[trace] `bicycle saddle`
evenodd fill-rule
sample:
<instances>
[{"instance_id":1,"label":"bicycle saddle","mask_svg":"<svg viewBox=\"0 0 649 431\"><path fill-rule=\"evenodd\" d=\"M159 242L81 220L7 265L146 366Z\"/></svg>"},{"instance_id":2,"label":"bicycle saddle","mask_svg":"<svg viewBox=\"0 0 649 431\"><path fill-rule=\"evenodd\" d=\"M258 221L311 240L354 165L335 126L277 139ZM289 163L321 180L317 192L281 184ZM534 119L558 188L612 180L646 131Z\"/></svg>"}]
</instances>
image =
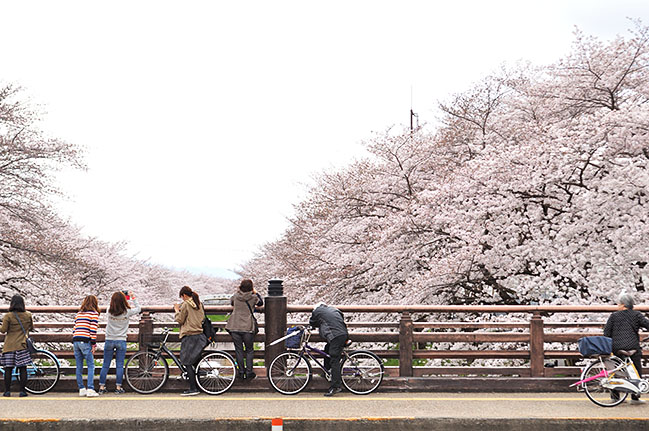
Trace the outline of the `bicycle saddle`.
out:
<instances>
[{"instance_id":1,"label":"bicycle saddle","mask_svg":"<svg viewBox=\"0 0 649 431\"><path fill-rule=\"evenodd\" d=\"M617 352L617 356L625 356L629 357L635 354L636 350L618 350Z\"/></svg>"}]
</instances>

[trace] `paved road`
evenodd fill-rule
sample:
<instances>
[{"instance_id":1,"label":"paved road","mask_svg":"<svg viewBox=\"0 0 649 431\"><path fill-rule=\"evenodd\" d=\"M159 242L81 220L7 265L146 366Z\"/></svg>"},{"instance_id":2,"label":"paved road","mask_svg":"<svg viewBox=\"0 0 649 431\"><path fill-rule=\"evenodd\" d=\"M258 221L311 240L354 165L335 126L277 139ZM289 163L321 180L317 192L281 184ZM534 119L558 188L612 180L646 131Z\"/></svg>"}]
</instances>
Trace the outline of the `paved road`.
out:
<instances>
[{"instance_id":1,"label":"paved road","mask_svg":"<svg viewBox=\"0 0 649 431\"><path fill-rule=\"evenodd\" d=\"M56 393L49 395L39 396L0 398L0 420L40 420L155 419L249 419L282 417L288 420L303 419L318 420L341 419L459 418L537 418L560 419L590 418L609 419L637 419L642 428L649 430L649 405L631 405L628 401L614 408L602 408L594 405L581 393L494 394L457 394L411 393L391 394L381 393L368 396L355 396L348 394L327 398L319 394L303 394L292 396L247 394L235 393L213 396L182 397L175 394L164 394L149 396L125 394L120 396L110 394L95 398L79 398L76 394Z\"/></svg>"}]
</instances>

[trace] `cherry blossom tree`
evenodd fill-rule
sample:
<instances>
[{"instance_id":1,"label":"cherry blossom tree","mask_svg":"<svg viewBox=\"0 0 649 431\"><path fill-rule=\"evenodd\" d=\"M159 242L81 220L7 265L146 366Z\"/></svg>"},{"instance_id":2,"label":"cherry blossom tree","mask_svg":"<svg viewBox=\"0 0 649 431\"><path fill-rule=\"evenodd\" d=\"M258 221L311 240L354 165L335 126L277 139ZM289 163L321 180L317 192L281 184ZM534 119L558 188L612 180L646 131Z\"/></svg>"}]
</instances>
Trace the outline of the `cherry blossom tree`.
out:
<instances>
[{"instance_id":1,"label":"cherry blossom tree","mask_svg":"<svg viewBox=\"0 0 649 431\"><path fill-rule=\"evenodd\" d=\"M277 276L285 279L290 298L306 302L322 299L342 303L429 303L456 304L603 303L625 290L645 298L649 282L649 219L649 103L649 29L638 24L629 36L605 43L577 32L572 53L552 65L539 67L519 65L483 79L468 90L440 104L440 126L435 130L387 130L367 142L369 157L337 172L320 174L305 200L297 205L290 227L279 240L265 245L254 258L243 266L241 274L263 279Z\"/></svg>"}]
</instances>

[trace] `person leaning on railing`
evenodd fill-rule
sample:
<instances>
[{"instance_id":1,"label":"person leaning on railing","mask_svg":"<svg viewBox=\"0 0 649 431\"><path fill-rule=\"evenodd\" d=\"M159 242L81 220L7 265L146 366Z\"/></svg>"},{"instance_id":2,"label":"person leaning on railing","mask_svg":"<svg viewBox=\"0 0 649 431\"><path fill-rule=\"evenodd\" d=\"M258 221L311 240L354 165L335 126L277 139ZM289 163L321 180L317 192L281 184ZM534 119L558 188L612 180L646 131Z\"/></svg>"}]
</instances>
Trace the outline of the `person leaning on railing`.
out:
<instances>
[{"instance_id":1,"label":"person leaning on railing","mask_svg":"<svg viewBox=\"0 0 649 431\"><path fill-rule=\"evenodd\" d=\"M252 280L247 279L243 279L234 295L231 297L230 301L233 306L233 311L225 327L233 339L237 364L237 370L238 378L250 380L254 379L256 375L253 371L254 347L254 338L255 334L254 327L255 321L253 313L255 307L259 307L263 306L263 301L260 295L254 290ZM244 364L244 345L245 347L245 367Z\"/></svg>"},{"instance_id":2,"label":"person leaning on railing","mask_svg":"<svg viewBox=\"0 0 649 431\"><path fill-rule=\"evenodd\" d=\"M33 328L33 321L31 313L25 310L25 306L23 298L19 295L14 295L11 300L8 312L4 315L0 329L0 333L7 333L0 358L0 365L4 367L4 377L5 391L3 396L10 397L10 387L12 380L13 367L17 367L19 371L19 381L20 391L19 396L23 397L27 396L25 389L27 381L27 373L26 366L32 363L30 354L27 348L27 335Z\"/></svg>"},{"instance_id":3,"label":"person leaning on railing","mask_svg":"<svg viewBox=\"0 0 649 431\"><path fill-rule=\"evenodd\" d=\"M79 397L97 397L98 395L94 388L94 355L96 348L96 343L99 315L99 310L97 297L93 295L88 295L84 299L76 316L73 331L73 347L76 366L76 379L79 390ZM83 384L83 365L85 359L87 367L87 389Z\"/></svg>"},{"instance_id":4,"label":"person leaning on railing","mask_svg":"<svg viewBox=\"0 0 649 431\"><path fill-rule=\"evenodd\" d=\"M641 362L642 354L638 333L639 328L643 327L649 331L649 320L641 313L633 309L634 305L634 301L632 296L628 294L623 294L619 297L618 304L618 311L612 313L607 322L604 329L604 335L613 339L613 352L615 353L621 350L636 350L631 357L631 359L641 379L642 377L642 366ZM646 403L639 399L639 395L632 394L632 402L639 403ZM619 397L618 391L611 391L611 398Z\"/></svg>"},{"instance_id":5,"label":"person leaning on railing","mask_svg":"<svg viewBox=\"0 0 649 431\"><path fill-rule=\"evenodd\" d=\"M327 341L324 351L330 355L330 358L325 358L325 368L330 369L332 378L331 385L327 392L324 395L329 397L342 391L342 382L340 365L342 352L349 336L343 313L336 308L320 302L314 308L309 322L310 326L319 329L319 335Z\"/></svg>"}]
</instances>

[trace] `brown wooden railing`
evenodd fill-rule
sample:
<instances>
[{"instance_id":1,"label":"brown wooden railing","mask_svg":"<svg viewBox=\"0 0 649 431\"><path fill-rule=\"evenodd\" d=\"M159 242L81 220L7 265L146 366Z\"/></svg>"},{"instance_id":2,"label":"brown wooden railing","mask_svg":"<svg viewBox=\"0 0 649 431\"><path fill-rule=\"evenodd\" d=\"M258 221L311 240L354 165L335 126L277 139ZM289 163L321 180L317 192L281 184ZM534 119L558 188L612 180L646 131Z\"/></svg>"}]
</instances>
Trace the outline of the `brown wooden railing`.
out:
<instances>
[{"instance_id":1,"label":"brown wooden railing","mask_svg":"<svg viewBox=\"0 0 649 431\"><path fill-rule=\"evenodd\" d=\"M549 377L575 375L580 371L573 362L581 358L574 344L583 336L601 334L606 318L617 307L604 305L584 306L504 306L342 305L338 307L349 319L350 337L358 348L370 348L388 363L388 374L393 376L416 377L447 375L467 376L480 375L535 377ZM283 335L288 326L306 323L312 309L311 305L287 305L285 296L275 295L266 298L264 317L260 323L261 331L255 338L260 349L255 356L266 360L266 364L285 348L280 345L264 350L264 346ZM34 314L35 330L33 337L37 343L44 343L61 358L72 358L71 335L76 307L27 307ZM132 348L142 348L159 337L159 328L177 326L172 320L173 310L171 306L144 306L139 322L131 323L127 341L133 343ZM579 314L599 317L597 322L571 321L555 321L548 316L556 315L566 318ZM471 366L472 362L484 359L503 359L503 364L492 366ZM233 309L228 306L206 306L207 313L228 313ZM216 341L226 343L231 341L229 334L219 331ZM435 366L425 365L426 360L441 359L450 363ZM463 343L461 348L440 347L440 343ZM507 321L492 321L495 314L501 320L507 315ZM374 321L358 320L372 314ZM649 307L642 306L635 308L646 313ZM178 334L172 334L170 341L178 341ZM104 336L101 330L97 340L102 343ZM215 322L216 326L223 328L226 322ZM323 341L315 334L311 341ZM548 368L559 360L566 362ZM0 307L0 313L7 312L7 307Z\"/></svg>"}]
</instances>

